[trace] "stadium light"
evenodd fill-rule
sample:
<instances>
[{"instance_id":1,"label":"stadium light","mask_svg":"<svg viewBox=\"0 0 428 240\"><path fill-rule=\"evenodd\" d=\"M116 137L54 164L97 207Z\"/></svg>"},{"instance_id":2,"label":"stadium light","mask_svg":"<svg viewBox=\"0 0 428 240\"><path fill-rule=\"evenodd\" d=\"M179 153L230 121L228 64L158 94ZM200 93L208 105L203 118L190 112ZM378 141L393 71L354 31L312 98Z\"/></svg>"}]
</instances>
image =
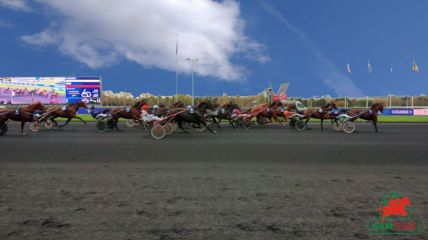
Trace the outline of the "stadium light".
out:
<instances>
[{"instance_id":1,"label":"stadium light","mask_svg":"<svg viewBox=\"0 0 428 240\"><path fill-rule=\"evenodd\" d=\"M192 97L191 102L192 100L192 106L194 106L194 63L198 61L200 59L198 58L187 58L186 60L191 62L191 66L192 82Z\"/></svg>"}]
</instances>

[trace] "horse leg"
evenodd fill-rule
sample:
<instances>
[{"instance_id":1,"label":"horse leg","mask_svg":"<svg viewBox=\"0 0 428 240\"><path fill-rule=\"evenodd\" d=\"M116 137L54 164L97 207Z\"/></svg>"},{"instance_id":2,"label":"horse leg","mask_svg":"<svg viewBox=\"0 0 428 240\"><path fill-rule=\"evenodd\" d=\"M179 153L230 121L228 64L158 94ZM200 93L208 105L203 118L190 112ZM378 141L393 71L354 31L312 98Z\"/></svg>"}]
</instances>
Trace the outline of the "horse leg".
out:
<instances>
[{"instance_id":1,"label":"horse leg","mask_svg":"<svg viewBox=\"0 0 428 240\"><path fill-rule=\"evenodd\" d=\"M375 128L375 131L378 132L377 123L377 121L373 120L373 124Z\"/></svg>"},{"instance_id":2,"label":"horse leg","mask_svg":"<svg viewBox=\"0 0 428 240\"><path fill-rule=\"evenodd\" d=\"M58 122L55 120L55 117L51 118L50 120L53 122L54 126L58 126Z\"/></svg>"},{"instance_id":3,"label":"horse leg","mask_svg":"<svg viewBox=\"0 0 428 240\"><path fill-rule=\"evenodd\" d=\"M217 133L217 132L213 130L207 125L205 121L201 120L199 124L201 124L205 126L210 132L214 134Z\"/></svg>"},{"instance_id":4,"label":"horse leg","mask_svg":"<svg viewBox=\"0 0 428 240\"><path fill-rule=\"evenodd\" d=\"M229 123L230 123L233 129L236 129L236 127L232 119L229 119Z\"/></svg>"},{"instance_id":5,"label":"horse leg","mask_svg":"<svg viewBox=\"0 0 428 240\"><path fill-rule=\"evenodd\" d=\"M281 118L280 120L276 114L274 115L273 116L274 119L277 123L278 121L281 126L282 124Z\"/></svg>"},{"instance_id":6,"label":"horse leg","mask_svg":"<svg viewBox=\"0 0 428 240\"><path fill-rule=\"evenodd\" d=\"M305 123L307 131L308 129L312 129L310 128L308 128L307 125L310 120L311 117L307 117Z\"/></svg>"},{"instance_id":7,"label":"horse leg","mask_svg":"<svg viewBox=\"0 0 428 240\"><path fill-rule=\"evenodd\" d=\"M216 120L215 117L210 118L212 119L214 124L219 128L221 128L219 124Z\"/></svg>"},{"instance_id":8,"label":"horse leg","mask_svg":"<svg viewBox=\"0 0 428 240\"><path fill-rule=\"evenodd\" d=\"M182 125L182 120L180 119L178 120L177 121L178 127L185 133L190 133L184 129Z\"/></svg>"},{"instance_id":9,"label":"horse leg","mask_svg":"<svg viewBox=\"0 0 428 240\"><path fill-rule=\"evenodd\" d=\"M74 117L78 119L81 121L86 125L88 124L81 118L82 117L76 116Z\"/></svg>"},{"instance_id":10,"label":"horse leg","mask_svg":"<svg viewBox=\"0 0 428 240\"><path fill-rule=\"evenodd\" d=\"M321 117L320 121L321 119L321 124L320 122L321 126L321 130L324 130L323 123L323 118Z\"/></svg>"},{"instance_id":11,"label":"horse leg","mask_svg":"<svg viewBox=\"0 0 428 240\"><path fill-rule=\"evenodd\" d=\"M68 125L71 120L71 118L68 118L66 122L62 125L57 126L60 127L60 128L65 126Z\"/></svg>"},{"instance_id":12,"label":"horse leg","mask_svg":"<svg viewBox=\"0 0 428 240\"><path fill-rule=\"evenodd\" d=\"M116 130L119 131L124 131L120 129L119 130L118 124L118 120L120 119L114 119L113 121L113 125Z\"/></svg>"},{"instance_id":13,"label":"horse leg","mask_svg":"<svg viewBox=\"0 0 428 240\"><path fill-rule=\"evenodd\" d=\"M21 135L24 136L27 134L25 132L24 134L24 129L26 121L25 123L25 121L21 121Z\"/></svg>"}]
</instances>

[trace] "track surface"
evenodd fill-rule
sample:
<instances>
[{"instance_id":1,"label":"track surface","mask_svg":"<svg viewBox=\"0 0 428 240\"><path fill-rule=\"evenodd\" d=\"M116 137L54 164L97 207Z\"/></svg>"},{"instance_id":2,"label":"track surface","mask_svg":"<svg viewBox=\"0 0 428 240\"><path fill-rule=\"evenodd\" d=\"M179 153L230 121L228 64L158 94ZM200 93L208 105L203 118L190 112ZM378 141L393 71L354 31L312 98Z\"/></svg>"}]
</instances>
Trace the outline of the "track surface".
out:
<instances>
[{"instance_id":1,"label":"track surface","mask_svg":"<svg viewBox=\"0 0 428 240\"><path fill-rule=\"evenodd\" d=\"M160 141L153 140L137 128L131 129L122 126L123 132L97 133L93 124L86 126L76 122L63 129L46 130L23 137L18 135L18 125L10 123L10 131L0 139L0 239L232 239L386 239L368 235L367 220L377 215L378 200L391 191L403 192L409 196L417 219L428 222L428 124L381 124L379 133L374 132L371 125L358 124L358 132L350 135L331 130L321 131L318 125L311 125L312 130L301 132L284 127L272 126L247 130L224 128L216 134L191 132L191 134L176 133ZM399 237L393 239L428 239L427 228L422 235Z\"/></svg>"}]
</instances>

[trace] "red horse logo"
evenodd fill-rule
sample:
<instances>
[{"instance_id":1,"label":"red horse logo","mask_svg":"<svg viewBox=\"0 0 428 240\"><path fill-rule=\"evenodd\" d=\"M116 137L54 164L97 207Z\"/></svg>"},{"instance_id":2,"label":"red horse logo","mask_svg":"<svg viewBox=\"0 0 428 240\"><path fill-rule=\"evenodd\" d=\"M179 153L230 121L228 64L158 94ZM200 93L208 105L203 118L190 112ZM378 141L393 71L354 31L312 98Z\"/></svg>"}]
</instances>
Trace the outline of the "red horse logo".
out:
<instances>
[{"instance_id":1,"label":"red horse logo","mask_svg":"<svg viewBox=\"0 0 428 240\"><path fill-rule=\"evenodd\" d=\"M383 207L378 208L377 210L382 212L382 222L384 222L385 217L396 215L404 217L408 216L408 211L405 207L410 206L410 201L408 197L401 197L403 198L398 197L398 198L391 200L389 200L387 205Z\"/></svg>"}]
</instances>

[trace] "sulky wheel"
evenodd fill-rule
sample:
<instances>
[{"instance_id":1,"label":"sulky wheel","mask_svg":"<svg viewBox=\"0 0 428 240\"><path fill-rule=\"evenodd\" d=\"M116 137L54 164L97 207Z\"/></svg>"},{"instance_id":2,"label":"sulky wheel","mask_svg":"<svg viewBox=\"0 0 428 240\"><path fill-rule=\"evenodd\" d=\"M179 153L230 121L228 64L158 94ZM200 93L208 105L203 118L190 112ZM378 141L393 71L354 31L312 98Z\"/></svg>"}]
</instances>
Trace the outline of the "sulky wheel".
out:
<instances>
[{"instance_id":1,"label":"sulky wheel","mask_svg":"<svg viewBox=\"0 0 428 240\"><path fill-rule=\"evenodd\" d=\"M107 122L103 121L98 121L96 125L96 127L99 133L100 132L106 132L108 130L108 126Z\"/></svg>"},{"instance_id":2,"label":"sulky wheel","mask_svg":"<svg viewBox=\"0 0 428 240\"><path fill-rule=\"evenodd\" d=\"M38 132L40 129L40 122L36 121L32 122L30 122L29 126L29 130L33 132Z\"/></svg>"},{"instance_id":3,"label":"sulky wheel","mask_svg":"<svg viewBox=\"0 0 428 240\"><path fill-rule=\"evenodd\" d=\"M332 128L336 131L341 131L343 128L343 120L339 120L341 119L337 120L334 120L332 123Z\"/></svg>"},{"instance_id":4,"label":"sulky wheel","mask_svg":"<svg viewBox=\"0 0 428 240\"><path fill-rule=\"evenodd\" d=\"M356 126L355 122L351 121L347 121L343 123L343 130L344 132L349 134L355 132L356 128Z\"/></svg>"},{"instance_id":5,"label":"sulky wheel","mask_svg":"<svg viewBox=\"0 0 428 240\"><path fill-rule=\"evenodd\" d=\"M0 135L4 135L8 130L8 125L5 123L1 125L0 128Z\"/></svg>"},{"instance_id":6,"label":"sulky wheel","mask_svg":"<svg viewBox=\"0 0 428 240\"><path fill-rule=\"evenodd\" d=\"M152 137L158 140L163 138L166 134L165 128L161 125L156 125L151 129L151 133Z\"/></svg>"},{"instance_id":7,"label":"sulky wheel","mask_svg":"<svg viewBox=\"0 0 428 240\"><path fill-rule=\"evenodd\" d=\"M242 119L242 127L245 129L250 129L252 124L251 119Z\"/></svg>"},{"instance_id":8,"label":"sulky wheel","mask_svg":"<svg viewBox=\"0 0 428 240\"><path fill-rule=\"evenodd\" d=\"M136 125L134 120L133 119L129 119L126 121L126 125L128 128L132 128L136 126L134 125Z\"/></svg>"},{"instance_id":9,"label":"sulky wheel","mask_svg":"<svg viewBox=\"0 0 428 240\"><path fill-rule=\"evenodd\" d=\"M43 127L46 129L51 129L55 126L54 122L50 119L45 119L47 120L43 121Z\"/></svg>"},{"instance_id":10,"label":"sulky wheel","mask_svg":"<svg viewBox=\"0 0 428 240\"><path fill-rule=\"evenodd\" d=\"M306 121L302 120L297 120L294 125L295 129L299 130L299 131L307 129L306 128Z\"/></svg>"},{"instance_id":11,"label":"sulky wheel","mask_svg":"<svg viewBox=\"0 0 428 240\"><path fill-rule=\"evenodd\" d=\"M197 132L204 132L206 130L206 126L199 123L200 124L194 124L193 126Z\"/></svg>"},{"instance_id":12,"label":"sulky wheel","mask_svg":"<svg viewBox=\"0 0 428 240\"><path fill-rule=\"evenodd\" d=\"M173 124L168 122L169 123L167 123L164 125L163 126L165 130L166 135L169 135L173 133Z\"/></svg>"}]
</instances>

